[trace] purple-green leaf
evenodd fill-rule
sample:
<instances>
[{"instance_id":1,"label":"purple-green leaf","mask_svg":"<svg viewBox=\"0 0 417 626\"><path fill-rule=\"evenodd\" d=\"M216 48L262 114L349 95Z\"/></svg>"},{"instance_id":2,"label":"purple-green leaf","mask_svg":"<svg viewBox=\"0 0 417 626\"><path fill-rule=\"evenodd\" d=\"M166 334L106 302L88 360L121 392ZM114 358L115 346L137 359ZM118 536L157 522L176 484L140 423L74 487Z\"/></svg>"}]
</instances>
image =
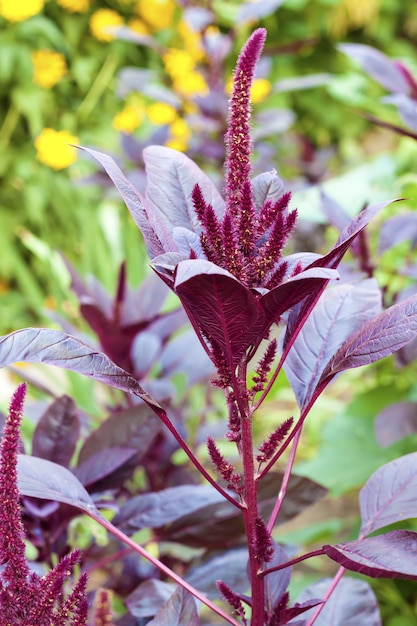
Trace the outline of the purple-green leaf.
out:
<instances>
[{"instance_id":1,"label":"purple-green leaf","mask_svg":"<svg viewBox=\"0 0 417 626\"><path fill-rule=\"evenodd\" d=\"M417 404L414 402L399 402L386 407L375 417L375 436L378 442L381 447L387 447L408 436L417 432Z\"/></svg>"},{"instance_id":2,"label":"purple-green leaf","mask_svg":"<svg viewBox=\"0 0 417 626\"><path fill-rule=\"evenodd\" d=\"M341 284L325 290L297 337L284 364L285 371L296 397L298 403L301 409L308 403L312 396L322 373L331 358L343 342L356 330L362 326L365 322L379 313L381 309L381 293L374 279L370 279L357 284Z\"/></svg>"},{"instance_id":3,"label":"purple-green leaf","mask_svg":"<svg viewBox=\"0 0 417 626\"><path fill-rule=\"evenodd\" d=\"M359 498L362 522L360 534L363 537L385 526L404 520L417 517L417 452L403 456L388 463L376 470L361 490Z\"/></svg>"},{"instance_id":4,"label":"purple-green leaf","mask_svg":"<svg viewBox=\"0 0 417 626\"><path fill-rule=\"evenodd\" d=\"M327 545L323 547L325 553L333 560L347 569L374 578L400 578L417 580L417 533L405 530L394 530L385 534L338 544L334 546Z\"/></svg>"},{"instance_id":5,"label":"purple-green leaf","mask_svg":"<svg viewBox=\"0 0 417 626\"><path fill-rule=\"evenodd\" d=\"M361 328L343 343L325 369L321 378L321 382L329 382L338 372L372 363L389 355L407 344L417 335L417 295L392 306L364 324Z\"/></svg>"}]
</instances>

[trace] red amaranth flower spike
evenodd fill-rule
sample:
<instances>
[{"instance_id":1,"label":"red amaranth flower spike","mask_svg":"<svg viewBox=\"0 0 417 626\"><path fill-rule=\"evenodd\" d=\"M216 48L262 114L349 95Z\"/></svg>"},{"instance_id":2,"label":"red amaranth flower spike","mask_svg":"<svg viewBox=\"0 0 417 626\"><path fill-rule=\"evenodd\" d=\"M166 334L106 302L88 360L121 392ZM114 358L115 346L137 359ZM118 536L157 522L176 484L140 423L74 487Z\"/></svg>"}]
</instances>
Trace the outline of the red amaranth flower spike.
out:
<instances>
[{"instance_id":1,"label":"red amaranth flower spike","mask_svg":"<svg viewBox=\"0 0 417 626\"><path fill-rule=\"evenodd\" d=\"M230 103L229 127L226 136L226 146L227 150L225 163L226 173L226 183L225 187L226 201L226 211L236 217L239 215L244 185L250 180L251 164L251 154L250 119L251 112L250 93L256 66L261 54L266 38L266 29L256 29L243 48L238 60L234 74L233 87Z\"/></svg>"},{"instance_id":2,"label":"red amaranth flower spike","mask_svg":"<svg viewBox=\"0 0 417 626\"><path fill-rule=\"evenodd\" d=\"M271 459L276 452L279 446L283 441L287 435L291 428L293 423L293 416L284 421L275 431L270 434L268 438L264 443L259 446L259 450L260 454L257 455L256 459L259 463L263 463Z\"/></svg>"},{"instance_id":3,"label":"red amaranth flower spike","mask_svg":"<svg viewBox=\"0 0 417 626\"><path fill-rule=\"evenodd\" d=\"M225 600L233 607L236 612L241 618L245 626L247 623L245 616L244 608L241 599L237 593L233 592L231 588L224 582L220 580L216 580L216 585Z\"/></svg>"},{"instance_id":4,"label":"red amaranth flower spike","mask_svg":"<svg viewBox=\"0 0 417 626\"><path fill-rule=\"evenodd\" d=\"M269 562L272 558L274 552L273 543L271 536L267 528L265 523L261 517L257 517L255 521L255 531L254 544L256 557L260 564Z\"/></svg>"}]
</instances>

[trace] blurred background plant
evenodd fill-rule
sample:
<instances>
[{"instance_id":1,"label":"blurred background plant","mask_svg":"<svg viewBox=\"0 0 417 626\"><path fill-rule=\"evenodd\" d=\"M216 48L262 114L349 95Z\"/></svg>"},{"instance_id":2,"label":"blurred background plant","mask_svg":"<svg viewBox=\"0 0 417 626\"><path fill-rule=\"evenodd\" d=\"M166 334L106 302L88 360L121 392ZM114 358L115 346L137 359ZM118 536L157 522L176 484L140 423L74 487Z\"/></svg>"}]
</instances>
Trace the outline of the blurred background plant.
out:
<instances>
[{"instance_id":1,"label":"blurred background plant","mask_svg":"<svg viewBox=\"0 0 417 626\"><path fill-rule=\"evenodd\" d=\"M1 334L29 325L53 324L69 328L74 333L91 333L85 311L93 305L108 313L118 309L105 293L116 293L123 262L132 294L137 292L147 274L147 263L139 232L102 172L71 145L81 143L113 154L140 190L145 182L141 151L147 144L160 143L188 153L216 181L220 181L224 155L224 136L231 72L239 49L250 31L260 24L268 29L268 42L253 89L255 173L275 167L294 193L293 207L298 205L301 217L294 246L320 252L325 239L335 240L338 222L329 218L338 207L351 215L361 210L363 203L402 195L410 200L386 208L384 218L395 218L404 211L415 216L417 141L372 123L376 118L398 126L403 122L397 100L383 101L387 87L360 62L356 64L338 49L339 43L365 44L400 62L416 77L417 3L413 0L263 0L243 2L239 0L0 0L0 164ZM347 538L355 515L345 517L343 506L352 506L352 494L379 464L415 449L417 439L413 429L382 448L374 433L375 416L395 401L414 403L417 397L415 383L415 352L403 358L401 376L393 359L336 383L308 425L299 470L323 483L342 504L331 503L323 516L282 532L276 539L309 544L325 541L334 531ZM415 284L415 226L412 217L394 241L387 243L396 221L381 231L379 221L370 228L366 245L387 305L401 297ZM71 376L52 378L47 398L65 392L74 397L85 424L95 425L119 399L102 397L91 384ZM415 592L409 583L375 584L383 605L384 625L409 626L415 623ZM184 376L171 365L170 336L156 333L159 347L145 374L147 385L162 378L178 398L184 390ZM296 409L285 381L279 379L258 434L260 439L277 420ZM207 390L199 388L188 400L187 413L197 448L200 436L196 419ZM104 326L94 327L93 341L106 350ZM356 249L350 266L364 271L363 255ZM48 533L53 520L40 521L41 513L33 507L32 516ZM21 371L18 378L34 376L35 388L43 387L30 368ZM310 576L316 579L322 571L303 571L300 588ZM29 422L23 430L28 442L35 425ZM126 324L144 321L132 314ZM176 308L171 300L163 314Z\"/></svg>"}]
</instances>

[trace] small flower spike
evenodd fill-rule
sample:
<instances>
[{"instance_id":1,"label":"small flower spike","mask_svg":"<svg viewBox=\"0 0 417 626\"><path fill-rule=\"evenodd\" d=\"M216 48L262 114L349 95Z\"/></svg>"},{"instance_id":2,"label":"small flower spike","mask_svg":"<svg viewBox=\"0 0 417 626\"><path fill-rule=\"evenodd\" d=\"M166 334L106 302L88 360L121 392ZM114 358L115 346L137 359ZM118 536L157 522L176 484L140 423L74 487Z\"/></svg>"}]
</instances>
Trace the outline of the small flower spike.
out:
<instances>
[{"instance_id":1,"label":"small flower spike","mask_svg":"<svg viewBox=\"0 0 417 626\"><path fill-rule=\"evenodd\" d=\"M273 542L270 534L262 518L258 517L255 522L255 530L254 545L256 556L260 564L263 563L269 562L272 558L274 551L273 546Z\"/></svg>"},{"instance_id":2,"label":"small flower spike","mask_svg":"<svg viewBox=\"0 0 417 626\"><path fill-rule=\"evenodd\" d=\"M236 614L240 616L244 624L246 625L246 621L244 609L242 602L238 594L232 591L232 590L227 584L220 580L216 580L216 585L223 597L235 610Z\"/></svg>"}]
</instances>

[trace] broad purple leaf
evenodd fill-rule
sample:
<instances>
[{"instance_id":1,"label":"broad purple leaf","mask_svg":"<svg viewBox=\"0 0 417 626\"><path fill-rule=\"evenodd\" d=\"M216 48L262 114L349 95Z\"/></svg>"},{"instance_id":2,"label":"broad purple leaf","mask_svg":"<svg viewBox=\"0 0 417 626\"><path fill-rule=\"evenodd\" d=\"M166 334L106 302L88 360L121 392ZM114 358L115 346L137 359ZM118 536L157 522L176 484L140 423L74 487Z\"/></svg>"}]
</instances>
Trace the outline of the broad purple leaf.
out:
<instances>
[{"instance_id":1,"label":"broad purple leaf","mask_svg":"<svg viewBox=\"0 0 417 626\"><path fill-rule=\"evenodd\" d=\"M230 586L235 592L244 593L248 590L249 583L246 571L248 556L247 548L237 548L212 557L203 563L194 568L185 578L188 583L202 592L211 599L219 599L223 597L216 585L216 581L220 578Z\"/></svg>"},{"instance_id":2,"label":"broad purple leaf","mask_svg":"<svg viewBox=\"0 0 417 626\"><path fill-rule=\"evenodd\" d=\"M343 342L356 330L362 326L365 322L379 313L381 309L381 294L375 279L370 279L357 284L341 284L325 290L297 337L285 361L284 368L299 405L301 409L309 402L320 379L322 373L328 363Z\"/></svg>"},{"instance_id":3,"label":"broad purple leaf","mask_svg":"<svg viewBox=\"0 0 417 626\"><path fill-rule=\"evenodd\" d=\"M152 399L144 391L133 377L116 365L104 354L96 351L83 342L72 336L57 330L37 328L25 328L0 338L0 368L16 362L39 362L67 369L92 378L117 389L134 393L152 403Z\"/></svg>"},{"instance_id":4,"label":"broad purple leaf","mask_svg":"<svg viewBox=\"0 0 417 626\"><path fill-rule=\"evenodd\" d=\"M379 253L382 253L400 243L409 240L414 247L417 242L417 214L414 212L408 212L392 217L384 222L381 228L379 246Z\"/></svg>"},{"instance_id":5,"label":"broad purple leaf","mask_svg":"<svg viewBox=\"0 0 417 626\"><path fill-rule=\"evenodd\" d=\"M391 307L363 325L361 329L355 333L347 340L342 345L326 367L322 375L322 381L333 378L338 372L372 363L389 355L404 346L417 335L417 295Z\"/></svg>"},{"instance_id":6,"label":"broad purple leaf","mask_svg":"<svg viewBox=\"0 0 417 626\"><path fill-rule=\"evenodd\" d=\"M389 91L399 93L409 93L410 87L404 75L395 63L380 51L370 46L363 44L344 43L338 45L338 49L359 63L368 75L378 82Z\"/></svg>"},{"instance_id":7,"label":"broad purple leaf","mask_svg":"<svg viewBox=\"0 0 417 626\"><path fill-rule=\"evenodd\" d=\"M394 94L384 97L382 102L395 105L402 119L409 129L410 128L413 132L417 131L417 122L416 101L414 97L410 97L402 93Z\"/></svg>"},{"instance_id":8,"label":"broad purple leaf","mask_svg":"<svg viewBox=\"0 0 417 626\"><path fill-rule=\"evenodd\" d=\"M205 347L207 338L221 349L231 367L235 367L251 344L258 341L259 335L263 328L263 313L258 301L254 295L228 272L207 261L197 260L182 261L178 266L175 284L175 290L181 301L194 328L199 335L201 342Z\"/></svg>"},{"instance_id":9,"label":"broad purple leaf","mask_svg":"<svg viewBox=\"0 0 417 626\"><path fill-rule=\"evenodd\" d=\"M84 486L89 486L116 472L121 467L137 455L137 450L133 448L121 447L112 447L111 449L107 448L95 453L77 466L72 472Z\"/></svg>"},{"instance_id":10,"label":"broad purple leaf","mask_svg":"<svg viewBox=\"0 0 417 626\"><path fill-rule=\"evenodd\" d=\"M144 528L156 528L164 526L194 512L205 508L209 505L223 503L225 499L212 486L190 485L182 485L157 492L140 495L129 499L123 506L114 519L113 524L122 530L125 534L131 535Z\"/></svg>"},{"instance_id":11,"label":"broad purple leaf","mask_svg":"<svg viewBox=\"0 0 417 626\"><path fill-rule=\"evenodd\" d=\"M176 591L164 606L158 612L154 618L149 622L147 626L202 626L198 614L195 600L193 596L181 587L178 587Z\"/></svg>"},{"instance_id":12,"label":"broad purple leaf","mask_svg":"<svg viewBox=\"0 0 417 626\"><path fill-rule=\"evenodd\" d=\"M292 567L288 567L283 569L272 572L265 577L265 608L269 613L276 606L287 589L291 579L292 573ZM274 544L274 553L270 562L269 561L267 567L270 568L280 565L288 561L289 557L283 548L277 544Z\"/></svg>"},{"instance_id":13,"label":"broad purple leaf","mask_svg":"<svg viewBox=\"0 0 417 626\"><path fill-rule=\"evenodd\" d=\"M159 337L150 330L138 333L132 343L130 356L134 367L134 374L140 381L144 378L156 360L162 349L162 343Z\"/></svg>"},{"instance_id":14,"label":"broad purple leaf","mask_svg":"<svg viewBox=\"0 0 417 626\"><path fill-rule=\"evenodd\" d=\"M47 409L39 421L35 429L32 441L32 455L52 461L63 466L68 467L75 450L80 431L80 424L74 401L68 396L64 395L56 399Z\"/></svg>"},{"instance_id":15,"label":"broad purple leaf","mask_svg":"<svg viewBox=\"0 0 417 626\"><path fill-rule=\"evenodd\" d=\"M372 204L368 206L356 216L342 232L339 237L334 247L329 253L312 263L309 267L323 267L336 268L339 264L352 242L366 226L370 221L374 217L386 206L393 202L399 201L396 199Z\"/></svg>"},{"instance_id":16,"label":"broad purple leaf","mask_svg":"<svg viewBox=\"0 0 417 626\"><path fill-rule=\"evenodd\" d=\"M163 532L164 538L169 541L173 541L207 549L208 545L213 548L240 545L246 540L244 525L240 511L228 502L223 499L221 501L206 505L193 513L184 515L169 525ZM292 519L306 508L326 495L326 489L309 479L293 474L290 479L285 499L279 517L279 523L284 523ZM267 520L276 502L276 495L279 490L283 477L281 473L269 472L259 483L259 506L262 517Z\"/></svg>"},{"instance_id":17,"label":"broad purple leaf","mask_svg":"<svg viewBox=\"0 0 417 626\"><path fill-rule=\"evenodd\" d=\"M327 556L349 570L374 578L400 578L417 580L417 533L405 530L394 530L385 534L338 544L334 546L327 545L323 547Z\"/></svg>"},{"instance_id":18,"label":"broad purple leaf","mask_svg":"<svg viewBox=\"0 0 417 626\"><path fill-rule=\"evenodd\" d=\"M387 447L408 436L417 432L417 404L414 402L398 402L384 408L375 418L375 436L378 442L381 447Z\"/></svg>"},{"instance_id":19,"label":"broad purple leaf","mask_svg":"<svg viewBox=\"0 0 417 626\"><path fill-rule=\"evenodd\" d=\"M373 474L361 490L359 498L362 522L360 533L361 538L383 527L406 519L417 518L417 452L400 457L384 465Z\"/></svg>"},{"instance_id":20,"label":"broad purple leaf","mask_svg":"<svg viewBox=\"0 0 417 626\"><path fill-rule=\"evenodd\" d=\"M18 487L19 491L22 495L27 496L55 501L71 505L90 514L95 511L98 516L98 512L90 496L83 486L74 475L66 468L47 460L25 455L18 455Z\"/></svg>"},{"instance_id":21,"label":"broad purple leaf","mask_svg":"<svg viewBox=\"0 0 417 626\"><path fill-rule=\"evenodd\" d=\"M272 171L265 172L258 175L252 180L252 187L255 206L259 209L268 201L276 202L283 193L284 187L282 180L277 174L275 170L270 170Z\"/></svg>"},{"instance_id":22,"label":"broad purple leaf","mask_svg":"<svg viewBox=\"0 0 417 626\"><path fill-rule=\"evenodd\" d=\"M163 221L170 231L176 226L180 226L192 231L198 231L198 222L192 202L192 191L195 185L199 184L205 201L211 205L218 216L222 215L224 211L224 202L214 185L195 163L184 154L164 146L148 146L143 152L143 157L145 164L147 179L146 199L154 214L158 216Z\"/></svg>"},{"instance_id":23,"label":"broad purple leaf","mask_svg":"<svg viewBox=\"0 0 417 626\"><path fill-rule=\"evenodd\" d=\"M192 385L201 380L213 375L213 365L207 355L202 349L197 336L191 328L190 330L175 337L170 341L164 350L160 360L160 365L162 369L162 375L171 377L177 373L181 373L186 375L188 385Z\"/></svg>"},{"instance_id":24,"label":"broad purple leaf","mask_svg":"<svg viewBox=\"0 0 417 626\"><path fill-rule=\"evenodd\" d=\"M288 608L281 611L280 618L280 623L287 624L291 620L300 615L308 611L312 608L316 607L325 601L317 599L312 599L306 601L301 604L297 602L294 606ZM296 622L299 624L303 624L305 622ZM291 622L291 625L293 626L294 622Z\"/></svg>"},{"instance_id":25,"label":"broad purple leaf","mask_svg":"<svg viewBox=\"0 0 417 626\"><path fill-rule=\"evenodd\" d=\"M157 579L151 579L145 581L138 586L124 601L130 612L135 618L146 618L153 617L158 611L169 599L175 591L176 587L174 584L165 582Z\"/></svg>"},{"instance_id":26,"label":"broad purple leaf","mask_svg":"<svg viewBox=\"0 0 417 626\"><path fill-rule=\"evenodd\" d=\"M151 258L165 251L150 221L145 205L144 199L131 183L125 176L113 159L107 155L92 149L80 146L80 148L95 158L105 170L119 192L134 220L143 235L148 252Z\"/></svg>"},{"instance_id":27,"label":"broad purple leaf","mask_svg":"<svg viewBox=\"0 0 417 626\"><path fill-rule=\"evenodd\" d=\"M266 324L269 327L271 323L279 321L280 316L308 296L314 294L322 290L329 280L338 278L339 274L336 270L316 267L312 267L279 285L261 297L261 305L265 312Z\"/></svg>"},{"instance_id":28,"label":"broad purple leaf","mask_svg":"<svg viewBox=\"0 0 417 626\"><path fill-rule=\"evenodd\" d=\"M330 597L326 602L314 624L316 626L382 626L377 600L371 587L365 580L344 577L339 582ZM325 596L333 580L329 578L311 584L303 591L297 599L297 603L302 603ZM311 618L315 610L311 610L307 617Z\"/></svg>"},{"instance_id":29,"label":"broad purple leaf","mask_svg":"<svg viewBox=\"0 0 417 626\"><path fill-rule=\"evenodd\" d=\"M78 461L80 465L97 453L107 450L109 455L112 453L112 448L131 448L136 450L138 461L147 454L153 443L155 438L160 432L162 427L160 421L146 405L141 404L126 410L114 412L96 429L91 433L84 443L80 451Z\"/></svg>"},{"instance_id":30,"label":"broad purple leaf","mask_svg":"<svg viewBox=\"0 0 417 626\"><path fill-rule=\"evenodd\" d=\"M237 23L250 22L266 17L280 7L284 0L258 0L257 2L253 2L253 0L248 1L243 3L239 10L237 18Z\"/></svg>"}]
</instances>

